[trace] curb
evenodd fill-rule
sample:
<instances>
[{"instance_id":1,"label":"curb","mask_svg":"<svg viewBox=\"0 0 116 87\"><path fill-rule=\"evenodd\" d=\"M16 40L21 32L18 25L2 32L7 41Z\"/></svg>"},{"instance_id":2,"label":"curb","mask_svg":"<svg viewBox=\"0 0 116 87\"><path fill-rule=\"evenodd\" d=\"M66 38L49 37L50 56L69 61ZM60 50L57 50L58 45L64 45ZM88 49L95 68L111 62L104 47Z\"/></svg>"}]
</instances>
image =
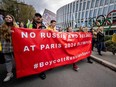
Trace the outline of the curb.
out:
<instances>
[{"instance_id":1,"label":"curb","mask_svg":"<svg viewBox=\"0 0 116 87\"><path fill-rule=\"evenodd\" d=\"M111 69L116 72L116 65L104 60L92 55L90 56L91 58L92 59L101 64Z\"/></svg>"}]
</instances>

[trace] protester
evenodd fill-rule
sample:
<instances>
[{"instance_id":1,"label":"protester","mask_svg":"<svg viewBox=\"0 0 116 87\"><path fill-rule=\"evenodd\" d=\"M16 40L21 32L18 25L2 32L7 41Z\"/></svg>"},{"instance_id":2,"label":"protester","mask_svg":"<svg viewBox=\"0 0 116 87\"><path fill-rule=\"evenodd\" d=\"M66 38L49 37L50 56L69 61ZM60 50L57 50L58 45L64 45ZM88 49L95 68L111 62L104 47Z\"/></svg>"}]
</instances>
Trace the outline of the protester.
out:
<instances>
[{"instance_id":1,"label":"protester","mask_svg":"<svg viewBox=\"0 0 116 87\"><path fill-rule=\"evenodd\" d=\"M42 21L42 17L40 13L35 13L32 24L31 24L27 26L28 28L39 29L45 29L46 28ZM41 74L39 75L42 80L43 80L47 77L46 76L45 72L41 72L43 73L39 73Z\"/></svg>"},{"instance_id":2,"label":"protester","mask_svg":"<svg viewBox=\"0 0 116 87\"><path fill-rule=\"evenodd\" d=\"M73 70L78 71L79 69L79 67L75 64L77 63L73 63ZM72 27L67 27L67 32L73 32Z\"/></svg>"},{"instance_id":3,"label":"protester","mask_svg":"<svg viewBox=\"0 0 116 87\"><path fill-rule=\"evenodd\" d=\"M19 25L20 28L24 28L25 27L23 22L20 22Z\"/></svg>"},{"instance_id":4,"label":"protester","mask_svg":"<svg viewBox=\"0 0 116 87\"><path fill-rule=\"evenodd\" d=\"M83 27L81 25L79 28L79 32L83 32Z\"/></svg>"},{"instance_id":5,"label":"protester","mask_svg":"<svg viewBox=\"0 0 116 87\"><path fill-rule=\"evenodd\" d=\"M27 28L40 29L45 29L47 27L43 24L42 19L43 21L41 14L39 13L35 13L32 23L27 26Z\"/></svg>"},{"instance_id":6,"label":"protester","mask_svg":"<svg viewBox=\"0 0 116 87\"><path fill-rule=\"evenodd\" d=\"M92 28L91 27L90 31L92 35L92 52L97 41L97 32Z\"/></svg>"},{"instance_id":7,"label":"protester","mask_svg":"<svg viewBox=\"0 0 116 87\"><path fill-rule=\"evenodd\" d=\"M97 44L98 54L102 56L101 52L104 48L105 50L104 38L103 27L99 27L97 33Z\"/></svg>"},{"instance_id":8,"label":"protester","mask_svg":"<svg viewBox=\"0 0 116 87\"><path fill-rule=\"evenodd\" d=\"M87 57L87 62L92 64L93 63L90 58L90 57L91 56ZM86 32L88 32L88 28L87 27L83 27L83 31Z\"/></svg>"},{"instance_id":9,"label":"protester","mask_svg":"<svg viewBox=\"0 0 116 87\"><path fill-rule=\"evenodd\" d=\"M25 28L32 28L33 27L33 23L32 25L34 19L33 18L30 22L29 18L25 26Z\"/></svg>"},{"instance_id":10,"label":"protester","mask_svg":"<svg viewBox=\"0 0 116 87\"><path fill-rule=\"evenodd\" d=\"M62 32L62 28L60 26L58 29L58 32Z\"/></svg>"},{"instance_id":11,"label":"protester","mask_svg":"<svg viewBox=\"0 0 116 87\"><path fill-rule=\"evenodd\" d=\"M15 21L14 17L11 15L6 15L5 18L4 22L1 27L0 30L1 34L0 32L1 36L0 40L2 44L2 53L4 54L5 62L6 66L7 74L4 80L2 81L6 82L10 80L13 76L12 70L13 66L12 59L13 61L13 53L12 40L11 35L13 31L10 29L13 27L18 27L18 26Z\"/></svg>"},{"instance_id":12,"label":"protester","mask_svg":"<svg viewBox=\"0 0 116 87\"><path fill-rule=\"evenodd\" d=\"M51 20L50 25L47 27L47 31L48 30L58 31L56 29L56 21L55 20Z\"/></svg>"}]
</instances>

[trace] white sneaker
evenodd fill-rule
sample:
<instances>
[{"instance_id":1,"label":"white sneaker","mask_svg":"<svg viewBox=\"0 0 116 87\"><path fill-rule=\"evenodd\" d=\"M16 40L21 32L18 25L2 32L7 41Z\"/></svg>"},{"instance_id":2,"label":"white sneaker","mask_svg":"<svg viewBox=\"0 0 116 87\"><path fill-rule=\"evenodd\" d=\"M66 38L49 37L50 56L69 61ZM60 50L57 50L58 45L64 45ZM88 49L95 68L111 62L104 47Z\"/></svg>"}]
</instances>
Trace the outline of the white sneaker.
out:
<instances>
[{"instance_id":1,"label":"white sneaker","mask_svg":"<svg viewBox=\"0 0 116 87\"><path fill-rule=\"evenodd\" d=\"M77 71L81 68L73 68L74 71Z\"/></svg>"},{"instance_id":2,"label":"white sneaker","mask_svg":"<svg viewBox=\"0 0 116 87\"><path fill-rule=\"evenodd\" d=\"M2 81L6 82L10 80L13 76L13 73L11 72L9 73L7 73L7 75L5 79Z\"/></svg>"},{"instance_id":3,"label":"white sneaker","mask_svg":"<svg viewBox=\"0 0 116 87\"><path fill-rule=\"evenodd\" d=\"M78 68L74 71L77 71L81 68Z\"/></svg>"}]
</instances>

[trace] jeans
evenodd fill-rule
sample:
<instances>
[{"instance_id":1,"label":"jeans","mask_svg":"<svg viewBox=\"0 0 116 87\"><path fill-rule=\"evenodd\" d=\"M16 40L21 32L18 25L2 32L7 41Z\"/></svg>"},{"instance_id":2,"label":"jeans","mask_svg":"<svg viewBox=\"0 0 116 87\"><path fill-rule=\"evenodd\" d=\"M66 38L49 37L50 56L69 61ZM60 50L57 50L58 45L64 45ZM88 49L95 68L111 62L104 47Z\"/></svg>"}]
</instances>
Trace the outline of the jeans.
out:
<instances>
[{"instance_id":1,"label":"jeans","mask_svg":"<svg viewBox=\"0 0 116 87\"><path fill-rule=\"evenodd\" d=\"M8 72L12 72L13 64L13 53L7 53L9 54L4 54L5 61L6 63L5 62L7 72L10 73Z\"/></svg>"},{"instance_id":2,"label":"jeans","mask_svg":"<svg viewBox=\"0 0 116 87\"><path fill-rule=\"evenodd\" d=\"M98 53L101 54L101 52L104 48L105 50L105 46L104 42L98 42L97 45Z\"/></svg>"}]
</instances>

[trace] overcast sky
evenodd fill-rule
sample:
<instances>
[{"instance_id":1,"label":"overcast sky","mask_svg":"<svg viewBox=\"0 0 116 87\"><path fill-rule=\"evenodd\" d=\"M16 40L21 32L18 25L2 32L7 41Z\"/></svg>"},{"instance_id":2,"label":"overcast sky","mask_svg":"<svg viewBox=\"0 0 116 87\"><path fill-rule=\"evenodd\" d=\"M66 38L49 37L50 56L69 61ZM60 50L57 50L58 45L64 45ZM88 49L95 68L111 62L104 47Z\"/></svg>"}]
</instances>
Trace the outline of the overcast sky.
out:
<instances>
[{"instance_id":1,"label":"overcast sky","mask_svg":"<svg viewBox=\"0 0 116 87\"><path fill-rule=\"evenodd\" d=\"M42 14L45 8L55 13L56 13L57 10L64 5L65 5L75 0L21 0L24 1L28 4L33 5L33 6L36 10L36 12L40 12Z\"/></svg>"}]
</instances>

